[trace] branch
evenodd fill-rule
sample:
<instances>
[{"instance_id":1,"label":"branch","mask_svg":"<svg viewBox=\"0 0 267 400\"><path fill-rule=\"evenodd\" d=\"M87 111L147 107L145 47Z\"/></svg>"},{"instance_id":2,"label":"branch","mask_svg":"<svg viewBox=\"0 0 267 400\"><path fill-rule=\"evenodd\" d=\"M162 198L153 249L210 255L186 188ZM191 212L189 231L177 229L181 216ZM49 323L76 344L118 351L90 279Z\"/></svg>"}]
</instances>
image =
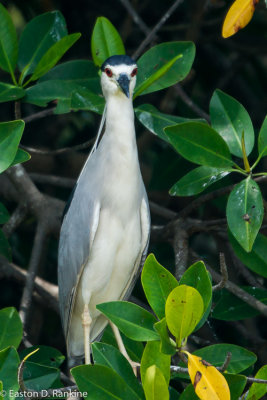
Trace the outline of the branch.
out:
<instances>
[{"instance_id":1,"label":"branch","mask_svg":"<svg viewBox=\"0 0 267 400\"><path fill-rule=\"evenodd\" d=\"M23 119L25 123L31 122L39 119L44 118L49 115L54 115L54 111L56 107L54 107L52 108L46 109L28 116L24 118Z\"/></svg>"},{"instance_id":2,"label":"branch","mask_svg":"<svg viewBox=\"0 0 267 400\"><path fill-rule=\"evenodd\" d=\"M252 307L257 310L262 314L266 316L267 316L267 306L260 301L256 299L251 295L232 282L228 280L225 284L225 289L226 289L245 302ZM212 277L214 281L219 283L223 280L222 276L206 263L207 268L211 274ZM195 259L199 260L200 257L193 251L192 250L192 255L193 255Z\"/></svg>"},{"instance_id":3,"label":"branch","mask_svg":"<svg viewBox=\"0 0 267 400\"><path fill-rule=\"evenodd\" d=\"M152 201L149 201L150 208L151 212L166 219L171 220L177 217L178 215L177 213L165 207L159 205Z\"/></svg>"},{"instance_id":4,"label":"branch","mask_svg":"<svg viewBox=\"0 0 267 400\"><path fill-rule=\"evenodd\" d=\"M225 259L225 257L223 253L220 253L220 269L222 277L221 281L216 285L212 287L213 292L214 292L221 289L225 287L228 280L228 273L226 264Z\"/></svg>"},{"instance_id":5,"label":"branch","mask_svg":"<svg viewBox=\"0 0 267 400\"><path fill-rule=\"evenodd\" d=\"M232 190L236 185L235 183L234 185L230 185L223 188L218 189L214 191L201 196L195 200L194 200L187 206L178 213L178 218L183 218L187 216L193 211L198 208L204 203L224 195L232 191ZM253 180L257 182L267 182L267 176L262 176Z\"/></svg>"},{"instance_id":6,"label":"branch","mask_svg":"<svg viewBox=\"0 0 267 400\"><path fill-rule=\"evenodd\" d=\"M58 313L59 312L58 303L58 286L51 283L37 276L36 275L34 282L34 290L40 295L43 304L50 307ZM23 269L16 265L7 261L4 257L0 255L0 278L5 277L9 279L14 279L21 284L25 284L27 276L28 271Z\"/></svg>"},{"instance_id":7,"label":"branch","mask_svg":"<svg viewBox=\"0 0 267 400\"><path fill-rule=\"evenodd\" d=\"M34 281L37 274L38 266L39 266L46 237L47 232L45 227L43 223L39 222L37 226L37 230L35 235L33 247L28 271L27 275L26 282L23 292L20 305L20 312L19 312L23 325L25 326L27 322L28 317L30 310L34 285Z\"/></svg>"},{"instance_id":8,"label":"branch","mask_svg":"<svg viewBox=\"0 0 267 400\"><path fill-rule=\"evenodd\" d=\"M230 352L228 352L224 362L222 366L217 368L219 371L224 372L226 371L231 361L232 355L232 353Z\"/></svg>"},{"instance_id":9,"label":"branch","mask_svg":"<svg viewBox=\"0 0 267 400\"><path fill-rule=\"evenodd\" d=\"M68 188L72 189L76 183L76 179L67 178L59 176L50 175L34 173L30 173L29 175L32 180L37 183L42 184L48 184L61 187Z\"/></svg>"},{"instance_id":10,"label":"branch","mask_svg":"<svg viewBox=\"0 0 267 400\"><path fill-rule=\"evenodd\" d=\"M189 237L188 232L185 225L185 221L180 220L176 222L174 230L173 246L175 261L175 276L177 280L179 280L186 270L188 257L188 241Z\"/></svg>"},{"instance_id":11,"label":"branch","mask_svg":"<svg viewBox=\"0 0 267 400\"><path fill-rule=\"evenodd\" d=\"M81 144L70 147L66 147L54 150L43 150L27 146L21 145L19 147L29 152L34 154L45 155L52 156L50 155L55 155L66 154L72 152L89 148L94 142L96 138L93 138Z\"/></svg>"},{"instance_id":12,"label":"branch","mask_svg":"<svg viewBox=\"0 0 267 400\"><path fill-rule=\"evenodd\" d=\"M148 44L152 41L156 34L163 25L176 9L183 1L184 0L176 0L163 16L149 33L144 40L137 49L132 56L134 59L138 58Z\"/></svg>"},{"instance_id":13,"label":"branch","mask_svg":"<svg viewBox=\"0 0 267 400\"><path fill-rule=\"evenodd\" d=\"M176 91L179 96L188 107L196 113L199 117L203 118L209 122L210 122L210 118L209 115L196 104L193 102L191 98L190 98L179 84L178 84L174 86L174 87Z\"/></svg>"},{"instance_id":14,"label":"branch","mask_svg":"<svg viewBox=\"0 0 267 400\"><path fill-rule=\"evenodd\" d=\"M139 27L141 31L147 35L149 34L150 30L149 28L141 18L139 15L128 0L119 0L126 9L131 16L133 20Z\"/></svg>"},{"instance_id":15,"label":"branch","mask_svg":"<svg viewBox=\"0 0 267 400\"><path fill-rule=\"evenodd\" d=\"M20 202L25 202L29 208L34 214L34 215L38 217L40 210L40 206L43 201L43 196L36 187L21 164L18 164L8 169L4 172L10 179L14 185L19 194Z\"/></svg>"},{"instance_id":16,"label":"branch","mask_svg":"<svg viewBox=\"0 0 267 400\"><path fill-rule=\"evenodd\" d=\"M6 237L9 238L11 235L18 227L23 221L25 218L27 214L27 207L26 209L25 204L22 203L18 205L18 206L13 213L8 221L3 227L2 229Z\"/></svg>"}]
</instances>

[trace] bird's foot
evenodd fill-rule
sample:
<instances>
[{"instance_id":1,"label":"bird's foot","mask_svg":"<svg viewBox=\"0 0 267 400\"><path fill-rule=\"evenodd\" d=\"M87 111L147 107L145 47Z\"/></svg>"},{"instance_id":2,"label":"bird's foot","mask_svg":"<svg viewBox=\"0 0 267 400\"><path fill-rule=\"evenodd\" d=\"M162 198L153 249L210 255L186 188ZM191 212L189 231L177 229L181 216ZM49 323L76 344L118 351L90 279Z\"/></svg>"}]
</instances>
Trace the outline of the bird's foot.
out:
<instances>
[{"instance_id":1,"label":"bird's foot","mask_svg":"<svg viewBox=\"0 0 267 400\"><path fill-rule=\"evenodd\" d=\"M85 360L85 364L91 364L90 353L90 328L92 321L89 311L88 305L86 303L84 306L84 310L82 314L82 324L84 332L84 346Z\"/></svg>"},{"instance_id":2,"label":"bird's foot","mask_svg":"<svg viewBox=\"0 0 267 400\"><path fill-rule=\"evenodd\" d=\"M131 366L136 377L137 375L137 367L141 366L137 363L133 361L132 361L127 352L120 334L119 330L116 325L114 325L110 320L109 322L110 324L112 329L120 351L127 360Z\"/></svg>"}]
</instances>

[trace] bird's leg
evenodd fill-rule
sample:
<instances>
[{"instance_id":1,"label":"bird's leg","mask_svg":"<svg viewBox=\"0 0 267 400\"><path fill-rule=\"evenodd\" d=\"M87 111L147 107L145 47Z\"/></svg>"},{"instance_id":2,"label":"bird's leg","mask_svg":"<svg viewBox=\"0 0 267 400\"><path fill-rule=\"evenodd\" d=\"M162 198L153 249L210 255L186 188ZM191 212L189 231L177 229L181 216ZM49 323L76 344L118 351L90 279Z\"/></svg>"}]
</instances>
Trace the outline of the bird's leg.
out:
<instances>
[{"instance_id":1,"label":"bird's leg","mask_svg":"<svg viewBox=\"0 0 267 400\"><path fill-rule=\"evenodd\" d=\"M109 322L110 324L116 340L120 351L130 364L132 368L135 375L136 377L137 375L137 366L139 366L139 364L131 360L124 345L123 341L120 334L119 330L116 325L114 325L110 320Z\"/></svg>"},{"instance_id":2,"label":"bird's leg","mask_svg":"<svg viewBox=\"0 0 267 400\"><path fill-rule=\"evenodd\" d=\"M84 306L84 310L82 314L82 322L84 333L84 342L85 360L85 364L91 364L90 355L90 327L92 320L90 316L88 305L89 304L85 304Z\"/></svg>"}]
</instances>

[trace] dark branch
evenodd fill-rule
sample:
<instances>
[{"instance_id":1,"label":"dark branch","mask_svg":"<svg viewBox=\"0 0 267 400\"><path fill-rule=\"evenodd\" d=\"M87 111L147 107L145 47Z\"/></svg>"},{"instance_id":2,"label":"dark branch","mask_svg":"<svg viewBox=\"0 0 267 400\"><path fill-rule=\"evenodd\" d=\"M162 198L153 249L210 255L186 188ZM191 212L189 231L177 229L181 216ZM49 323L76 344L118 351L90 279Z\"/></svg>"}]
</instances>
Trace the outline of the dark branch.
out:
<instances>
[{"instance_id":1,"label":"dark branch","mask_svg":"<svg viewBox=\"0 0 267 400\"><path fill-rule=\"evenodd\" d=\"M173 13L176 9L183 1L184 0L176 0L163 16L149 33L134 53L132 57L136 59L138 58L146 47L154 38L156 34L159 30Z\"/></svg>"},{"instance_id":2,"label":"dark branch","mask_svg":"<svg viewBox=\"0 0 267 400\"><path fill-rule=\"evenodd\" d=\"M20 315L22 322L24 326L26 325L30 310L32 300L32 296L34 287L34 281L37 274L38 268L41 258L47 231L43 223L39 222L37 226L37 229L35 237L28 271L27 275L26 282L23 292L20 305Z\"/></svg>"}]
</instances>

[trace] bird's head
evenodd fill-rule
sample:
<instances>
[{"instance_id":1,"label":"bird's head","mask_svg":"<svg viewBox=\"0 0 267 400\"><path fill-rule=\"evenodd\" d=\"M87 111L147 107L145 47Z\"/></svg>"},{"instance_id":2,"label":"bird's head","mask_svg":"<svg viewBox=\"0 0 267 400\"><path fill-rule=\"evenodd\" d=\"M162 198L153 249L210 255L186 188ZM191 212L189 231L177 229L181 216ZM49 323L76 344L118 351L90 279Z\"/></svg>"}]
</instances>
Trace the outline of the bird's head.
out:
<instances>
[{"instance_id":1,"label":"bird's head","mask_svg":"<svg viewBox=\"0 0 267 400\"><path fill-rule=\"evenodd\" d=\"M101 82L103 93L106 98L111 95L123 95L131 99L136 82L137 66L135 61L128 56L124 55L116 55L110 57L102 64L101 69L102 72L101 77Z\"/></svg>"}]
</instances>

